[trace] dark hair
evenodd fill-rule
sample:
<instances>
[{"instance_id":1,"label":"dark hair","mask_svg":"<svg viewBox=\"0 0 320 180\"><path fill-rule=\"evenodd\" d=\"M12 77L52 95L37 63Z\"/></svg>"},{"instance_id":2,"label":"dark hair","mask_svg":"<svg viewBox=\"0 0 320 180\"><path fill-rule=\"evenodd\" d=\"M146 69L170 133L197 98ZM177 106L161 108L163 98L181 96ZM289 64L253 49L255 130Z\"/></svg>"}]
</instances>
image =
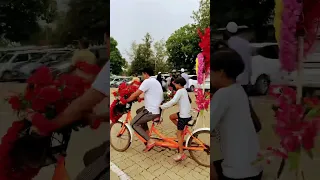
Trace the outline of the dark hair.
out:
<instances>
[{"instance_id":1,"label":"dark hair","mask_svg":"<svg viewBox=\"0 0 320 180\"><path fill-rule=\"evenodd\" d=\"M179 77L173 81L176 82L174 83L181 85L181 86L185 86L186 85L186 81L183 77Z\"/></svg>"},{"instance_id":2,"label":"dark hair","mask_svg":"<svg viewBox=\"0 0 320 180\"><path fill-rule=\"evenodd\" d=\"M149 75L149 76L153 76L154 74L153 68L149 67L144 68L142 69L142 73L145 73Z\"/></svg>"},{"instance_id":3,"label":"dark hair","mask_svg":"<svg viewBox=\"0 0 320 180\"><path fill-rule=\"evenodd\" d=\"M240 55L235 51L229 48L223 48L213 53L213 55L211 58L211 69L212 71L216 71L223 70L228 78L230 78L236 80L236 79L240 73L241 74L244 70L245 66L243 61Z\"/></svg>"}]
</instances>

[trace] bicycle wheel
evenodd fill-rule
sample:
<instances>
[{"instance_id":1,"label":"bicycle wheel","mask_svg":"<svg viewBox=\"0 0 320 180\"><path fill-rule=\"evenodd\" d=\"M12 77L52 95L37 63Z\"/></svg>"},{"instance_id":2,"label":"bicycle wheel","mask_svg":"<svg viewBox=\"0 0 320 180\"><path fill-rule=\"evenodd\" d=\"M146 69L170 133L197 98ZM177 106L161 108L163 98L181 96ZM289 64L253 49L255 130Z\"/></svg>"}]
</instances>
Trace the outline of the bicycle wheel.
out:
<instances>
[{"instance_id":1,"label":"bicycle wheel","mask_svg":"<svg viewBox=\"0 0 320 180\"><path fill-rule=\"evenodd\" d=\"M204 151L196 150L189 150L189 152L193 160L197 162L198 164L206 167L210 167L210 131L208 130L201 130L192 135L189 142L188 143L188 147L202 147L202 145L203 144L208 149L202 150ZM199 141L201 142L202 144L200 144Z\"/></svg>"},{"instance_id":2,"label":"bicycle wheel","mask_svg":"<svg viewBox=\"0 0 320 180\"><path fill-rule=\"evenodd\" d=\"M129 147L131 143L131 134L129 130L123 123L118 121L119 122L113 123L111 124L110 131L110 143L113 148L117 151L121 152L126 151Z\"/></svg>"}]
</instances>

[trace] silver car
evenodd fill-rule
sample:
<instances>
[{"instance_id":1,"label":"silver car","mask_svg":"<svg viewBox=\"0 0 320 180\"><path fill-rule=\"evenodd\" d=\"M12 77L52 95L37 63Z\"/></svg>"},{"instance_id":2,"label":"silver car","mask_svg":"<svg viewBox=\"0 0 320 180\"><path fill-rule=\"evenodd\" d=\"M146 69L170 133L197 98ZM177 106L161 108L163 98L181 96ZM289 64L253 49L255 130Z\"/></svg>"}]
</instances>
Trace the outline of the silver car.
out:
<instances>
[{"instance_id":1,"label":"silver car","mask_svg":"<svg viewBox=\"0 0 320 180\"><path fill-rule=\"evenodd\" d=\"M42 66L49 66L50 68L50 65L58 63L62 59L59 57L61 57L71 51L53 51L45 54L43 57L39 58L32 59L29 61L25 63L20 64L14 67L12 73L15 80L25 80L33 74L36 70L37 69Z\"/></svg>"},{"instance_id":2,"label":"silver car","mask_svg":"<svg viewBox=\"0 0 320 180\"><path fill-rule=\"evenodd\" d=\"M18 51L20 52L16 52L8 53L1 58L0 61L0 80L6 81L13 80L13 76L12 72L13 70L16 66L30 62L31 59L37 58L41 58L45 53L44 53L40 51Z\"/></svg>"}]
</instances>

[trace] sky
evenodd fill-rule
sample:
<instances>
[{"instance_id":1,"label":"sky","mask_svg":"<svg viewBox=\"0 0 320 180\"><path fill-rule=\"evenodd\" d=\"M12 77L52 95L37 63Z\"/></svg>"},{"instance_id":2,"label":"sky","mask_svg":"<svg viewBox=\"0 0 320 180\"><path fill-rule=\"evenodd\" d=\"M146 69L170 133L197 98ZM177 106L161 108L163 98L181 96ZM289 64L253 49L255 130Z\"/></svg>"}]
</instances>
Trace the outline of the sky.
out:
<instances>
[{"instance_id":1,"label":"sky","mask_svg":"<svg viewBox=\"0 0 320 180\"><path fill-rule=\"evenodd\" d=\"M174 31L187 24L193 22L192 17L192 12L198 9L199 5L199 0L111 0L110 9L110 34L118 43L118 48L123 56L129 61L128 56L126 52L130 50L131 45L133 41L141 42L145 34L149 32L155 41L163 39L166 40Z\"/></svg>"}]
</instances>

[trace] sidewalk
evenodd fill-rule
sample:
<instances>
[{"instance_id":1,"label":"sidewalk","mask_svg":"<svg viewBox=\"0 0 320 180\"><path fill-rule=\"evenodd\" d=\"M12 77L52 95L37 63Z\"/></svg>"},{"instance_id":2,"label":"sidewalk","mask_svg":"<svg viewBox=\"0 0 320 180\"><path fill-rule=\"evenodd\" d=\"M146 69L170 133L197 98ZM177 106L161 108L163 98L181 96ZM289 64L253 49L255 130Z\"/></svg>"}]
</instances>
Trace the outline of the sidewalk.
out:
<instances>
[{"instance_id":1,"label":"sidewalk","mask_svg":"<svg viewBox=\"0 0 320 180\"><path fill-rule=\"evenodd\" d=\"M172 159L173 155L178 152L173 149L169 149L157 147L146 153L142 151L145 147L143 143L139 141L137 137L134 136L133 139L134 139L129 149L124 152L119 152L115 151L111 146L110 149L111 162L117 166L128 176L133 180L177 180L181 179L190 180L210 180L210 168L204 167L199 165L190 157L188 152L186 151L188 158L182 162L178 163ZM157 129L163 134L169 136L175 136L176 132L176 128L173 123L168 119L169 115L178 111L177 107L168 109L164 113L164 119L163 124L157 125ZM132 108L132 115L135 116L135 110L143 105L143 103L138 104L134 104ZM205 112L206 118L205 126L210 128L209 119L209 113ZM191 97L195 103L193 94L191 96ZM199 123L200 127L203 123Z\"/></svg>"}]
</instances>

